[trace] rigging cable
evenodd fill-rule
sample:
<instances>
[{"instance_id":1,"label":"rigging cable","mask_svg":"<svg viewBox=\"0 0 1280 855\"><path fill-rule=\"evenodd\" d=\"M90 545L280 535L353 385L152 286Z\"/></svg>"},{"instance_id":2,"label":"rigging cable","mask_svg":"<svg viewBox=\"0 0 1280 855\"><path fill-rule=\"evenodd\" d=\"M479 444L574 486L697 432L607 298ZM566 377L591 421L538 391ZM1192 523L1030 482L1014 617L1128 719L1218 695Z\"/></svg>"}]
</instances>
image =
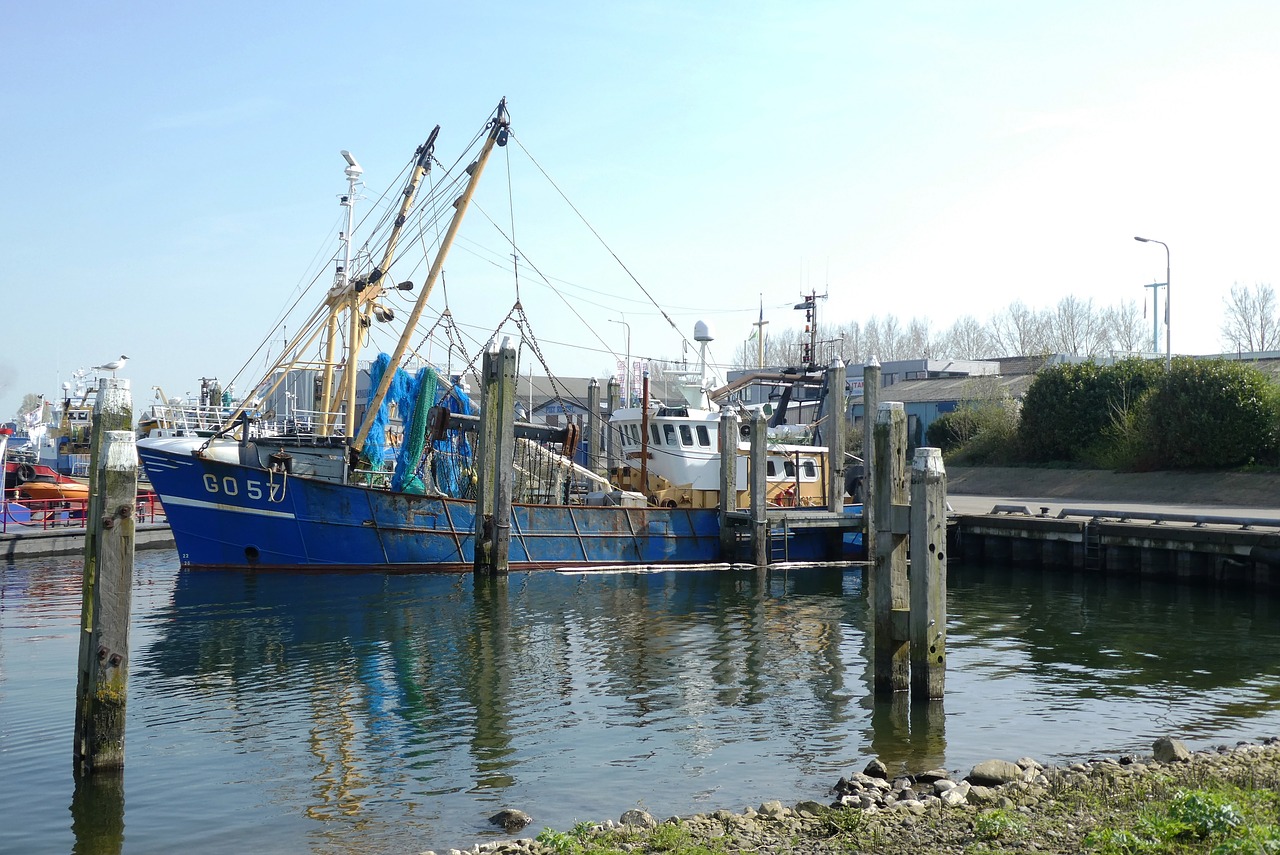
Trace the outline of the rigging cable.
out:
<instances>
[{"instance_id":1,"label":"rigging cable","mask_svg":"<svg viewBox=\"0 0 1280 855\"><path fill-rule=\"evenodd\" d=\"M615 260L627 275L640 289L668 323L682 339L686 338L660 304L656 301L608 244L604 241L602 237L564 193L523 144L513 131L510 135L517 143L530 160L567 204Z\"/></svg>"}]
</instances>

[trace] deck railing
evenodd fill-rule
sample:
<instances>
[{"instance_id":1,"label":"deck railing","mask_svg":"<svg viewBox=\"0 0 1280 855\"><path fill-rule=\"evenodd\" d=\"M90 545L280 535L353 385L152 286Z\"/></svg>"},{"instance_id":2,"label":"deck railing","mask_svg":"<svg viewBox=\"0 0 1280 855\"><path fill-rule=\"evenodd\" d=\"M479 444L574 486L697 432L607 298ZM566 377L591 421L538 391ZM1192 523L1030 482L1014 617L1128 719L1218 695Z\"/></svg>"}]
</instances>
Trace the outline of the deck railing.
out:
<instances>
[{"instance_id":1,"label":"deck railing","mask_svg":"<svg viewBox=\"0 0 1280 855\"><path fill-rule=\"evenodd\" d=\"M85 528L88 499L21 499L16 497L16 491L8 489L0 507L0 534L27 533L45 530L65 531ZM154 491L140 491L138 495L135 520L139 524L168 522L162 506Z\"/></svg>"}]
</instances>

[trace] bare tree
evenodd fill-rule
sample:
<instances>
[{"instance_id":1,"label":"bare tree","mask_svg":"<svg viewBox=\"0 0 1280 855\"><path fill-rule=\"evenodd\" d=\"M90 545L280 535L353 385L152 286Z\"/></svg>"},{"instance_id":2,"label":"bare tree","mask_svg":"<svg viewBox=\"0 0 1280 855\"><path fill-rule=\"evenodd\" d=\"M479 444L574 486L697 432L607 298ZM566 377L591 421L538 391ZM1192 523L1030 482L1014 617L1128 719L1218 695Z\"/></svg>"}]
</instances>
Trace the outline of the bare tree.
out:
<instances>
[{"instance_id":1,"label":"bare tree","mask_svg":"<svg viewBox=\"0 0 1280 855\"><path fill-rule=\"evenodd\" d=\"M864 340L868 358L874 356L881 362L903 358L904 336L898 319L892 315L887 315L882 318L873 316L864 324Z\"/></svg>"},{"instance_id":2,"label":"bare tree","mask_svg":"<svg viewBox=\"0 0 1280 855\"><path fill-rule=\"evenodd\" d=\"M932 358L935 354L934 340L931 333L928 319L913 317L909 323L904 336L904 345L905 352L901 355L907 358Z\"/></svg>"},{"instance_id":3,"label":"bare tree","mask_svg":"<svg viewBox=\"0 0 1280 855\"><path fill-rule=\"evenodd\" d=\"M1032 310L1020 301L1016 301L993 319L989 327L998 352L989 355L1018 356L1040 355L1049 351L1048 321L1046 315Z\"/></svg>"},{"instance_id":4,"label":"bare tree","mask_svg":"<svg viewBox=\"0 0 1280 855\"><path fill-rule=\"evenodd\" d=\"M1222 329L1223 340L1234 350L1245 352L1261 352L1275 348L1280 337L1280 317L1277 313L1276 293L1269 284L1256 283L1251 290L1237 283L1232 286L1229 297L1224 298L1226 314Z\"/></svg>"},{"instance_id":5,"label":"bare tree","mask_svg":"<svg viewBox=\"0 0 1280 855\"><path fill-rule=\"evenodd\" d=\"M1097 356L1110 351L1110 341L1099 315L1093 308L1091 300L1083 300L1069 295L1060 300L1050 316L1050 329L1049 340L1052 349L1060 353L1081 356Z\"/></svg>"},{"instance_id":6,"label":"bare tree","mask_svg":"<svg viewBox=\"0 0 1280 855\"><path fill-rule=\"evenodd\" d=\"M1146 325L1138 313L1136 301L1128 300L1103 310L1102 321L1116 350L1126 353L1141 353L1149 343L1146 337Z\"/></svg>"},{"instance_id":7,"label":"bare tree","mask_svg":"<svg viewBox=\"0 0 1280 855\"><path fill-rule=\"evenodd\" d=\"M965 315L957 320L941 337L938 349L942 355L962 359L984 359L993 355L999 347L994 343L992 333L971 315Z\"/></svg>"},{"instance_id":8,"label":"bare tree","mask_svg":"<svg viewBox=\"0 0 1280 855\"><path fill-rule=\"evenodd\" d=\"M866 358L863 335L861 328L855 321L838 328L838 334L842 340L841 357L848 365L860 365L865 364Z\"/></svg>"}]
</instances>

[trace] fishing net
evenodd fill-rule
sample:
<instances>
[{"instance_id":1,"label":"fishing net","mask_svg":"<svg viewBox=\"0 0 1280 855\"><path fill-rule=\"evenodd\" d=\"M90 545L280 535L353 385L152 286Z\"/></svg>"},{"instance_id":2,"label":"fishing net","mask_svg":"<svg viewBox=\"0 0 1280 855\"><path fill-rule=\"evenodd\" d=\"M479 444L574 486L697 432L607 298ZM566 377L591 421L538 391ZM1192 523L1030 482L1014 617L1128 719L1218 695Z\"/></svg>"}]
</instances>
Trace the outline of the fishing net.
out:
<instances>
[{"instance_id":1,"label":"fishing net","mask_svg":"<svg viewBox=\"0 0 1280 855\"><path fill-rule=\"evenodd\" d=\"M391 484L392 491L416 494L431 492L454 497L469 497L473 494L472 445L464 431L449 429L442 439L432 442L428 454L429 410L437 401L441 378L436 369L426 366L413 375L400 368L396 369L383 402L375 415L363 453L372 468L383 469L392 450L387 443L387 430L390 423L390 407L394 405L404 428L403 438L395 455L395 464ZM450 385L439 402L452 413L474 414L474 408L467 393L457 385ZM371 389L369 402L391 362L388 354L380 354L370 366Z\"/></svg>"}]
</instances>

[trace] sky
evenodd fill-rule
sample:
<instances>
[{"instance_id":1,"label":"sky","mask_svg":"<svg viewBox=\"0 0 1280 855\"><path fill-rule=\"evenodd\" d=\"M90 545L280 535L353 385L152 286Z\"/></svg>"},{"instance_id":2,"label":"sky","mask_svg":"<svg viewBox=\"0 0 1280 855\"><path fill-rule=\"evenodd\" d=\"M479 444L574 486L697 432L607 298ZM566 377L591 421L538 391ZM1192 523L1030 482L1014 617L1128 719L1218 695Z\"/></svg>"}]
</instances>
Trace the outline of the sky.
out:
<instances>
[{"instance_id":1,"label":"sky","mask_svg":"<svg viewBox=\"0 0 1280 855\"><path fill-rule=\"evenodd\" d=\"M0 95L8 203L0 215L5 342L0 354L0 417L10 418L27 392L53 397L73 373L127 354L135 407L196 391L202 376L252 386L253 352L337 248L345 148L361 161L371 206L436 123L442 126L436 155L448 164L505 96L517 141L495 159L445 269L447 288L433 293L429 316L445 306L482 343L516 302L516 279L491 222L514 228L521 258L519 294L546 364L554 374L608 376L621 358L680 359L698 319L712 327L711 359L728 363L762 310L771 331L801 326L794 303L816 291L820 323L922 318L938 333L966 314L984 322L1016 300L1041 310L1070 295L1101 307L1146 299L1166 270L1160 239L1170 246L1173 353L1220 353L1224 300L1233 285L1280 284L1276 93L1280 85L1280 5L1272 2L903 2L529 2L85 3L9 5L0 60ZM530 167L530 155L582 216L572 215Z\"/></svg>"}]
</instances>

